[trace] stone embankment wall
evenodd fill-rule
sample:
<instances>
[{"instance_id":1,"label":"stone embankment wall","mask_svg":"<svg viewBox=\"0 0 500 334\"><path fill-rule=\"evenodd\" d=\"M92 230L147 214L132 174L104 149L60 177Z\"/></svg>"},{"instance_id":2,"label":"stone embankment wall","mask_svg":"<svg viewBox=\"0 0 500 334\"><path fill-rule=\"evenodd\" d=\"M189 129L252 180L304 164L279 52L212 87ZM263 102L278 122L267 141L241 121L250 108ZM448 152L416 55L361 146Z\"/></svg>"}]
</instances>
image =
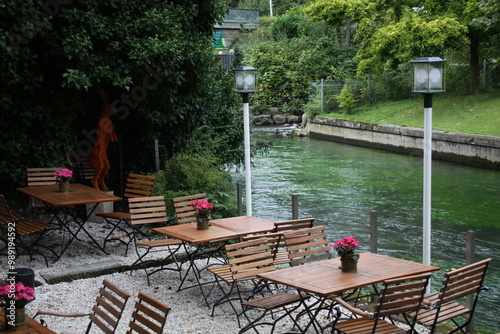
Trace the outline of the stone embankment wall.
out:
<instances>
[{"instance_id":1,"label":"stone embankment wall","mask_svg":"<svg viewBox=\"0 0 500 334\"><path fill-rule=\"evenodd\" d=\"M423 140L424 132L422 128L406 127L388 124L375 124L325 118L307 118L304 114L301 131L306 132L309 136L380 149L383 149L399 153L418 155L422 155ZM432 140L432 159L454 162L473 166L500 170L500 137L440 131L433 131Z\"/></svg>"}]
</instances>

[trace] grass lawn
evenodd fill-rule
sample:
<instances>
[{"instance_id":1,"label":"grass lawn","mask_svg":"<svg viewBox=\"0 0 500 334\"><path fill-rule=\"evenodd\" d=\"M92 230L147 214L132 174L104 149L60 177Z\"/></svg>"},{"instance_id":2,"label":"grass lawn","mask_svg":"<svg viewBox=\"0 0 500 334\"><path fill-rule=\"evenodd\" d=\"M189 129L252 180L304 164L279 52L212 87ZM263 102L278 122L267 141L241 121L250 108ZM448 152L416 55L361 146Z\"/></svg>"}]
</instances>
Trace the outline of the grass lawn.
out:
<instances>
[{"instance_id":1,"label":"grass lawn","mask_svg":"<svg viewBox=\"0 0 500 334\"><path fill-rule=\"evenodd\" d=\"M500 136L500 89L492 91L484 91L476 95L472 94L446 93L435 94L433 98L433 109L432 126L433 130L452 131L465 133ZM420 127L424 126L423 96L416 93L413 99L398 101L386 101L353 109L352 114L348 115L340 112L326 113L319 114L318 117L334 118L373 123L384 123L405 126Z\"/></svg>"}]
</instances>

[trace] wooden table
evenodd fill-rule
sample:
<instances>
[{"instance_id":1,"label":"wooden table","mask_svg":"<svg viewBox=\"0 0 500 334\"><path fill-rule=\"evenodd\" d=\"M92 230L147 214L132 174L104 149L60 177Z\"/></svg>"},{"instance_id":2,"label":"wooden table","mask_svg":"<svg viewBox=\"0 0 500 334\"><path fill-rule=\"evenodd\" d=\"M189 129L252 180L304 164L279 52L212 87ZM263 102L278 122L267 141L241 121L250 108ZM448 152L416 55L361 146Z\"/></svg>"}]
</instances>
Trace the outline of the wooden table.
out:
<instances>
[{"instance_id":1,"label":"wooden table","mask_svg":"<svg viewBox=\"0 0 500 334\"><path fill-rule=\"evenodd\" d=\"M210 257L216 254L220 254L224 247L229 241L239 237L251 234L270 232L274 230L274 221L256 217L248 216L239 216L235 217L211 220L209 229L205 230L197 230L197 223L191 223L155 228L154 231L182 241L188 258L189 266L185 272L178 289L178 291L198 286L207 305L210 304L206 295L203 289L203 284L200 278L201 273L205 268L199 268L194 261L202 257ZM187 278L191 271L195 278L195 284L187 287L183 287L184 283L188 281ZM216 245L208 252L203 252L208 244Z\"/></svg>"},{"instance_id":2,"label":"wooden table","mask_svg":"<svg viewBox=\"0 0 500 334\"><path fill-rule=\"evenodd\" d=\"M0 308L0 327L3 329L0 329L0 334L34 334L38 333L45 334L55 334L57 333L51 330L39 323L35 320L28 316L26 316L27 320L27 325L21 328L14 330L4 330L3 327L5 324L4 310Z\"/></svg>"},{"instance_id":3,"label":"wooden table","mask_svg":"<svg viewBox=\"0 0 500 334\"><path fill-rule=\"evenodd\" d=\"M344 292L358 288L370 286L383 282L384 280L436 271L441 269L438 267L432 266L396 258L378 254L370 253L362 253L358 262L358 269L356 273L350 273L342 272L339 268L340 264L340 258L309 263L300 266L290 267L259 275L258 276L264 279L280 284L295 288L300 292L308 292L324 299L332 295L342 296ZM318 332L322 332L315 327L322 328L315 322L317 314L311 310L307 311L312 318L311 323ZM308 307L303 301L304 307Z\"/></svg>"},{"instance_id":4,"label":"wooden table","mask_svg":"<svg viewBox=\"0 0 500 334\"><path fill-rule=\"evenodd\" d=\"M72 236L63 248L58 258L58 260L76 237L81 230L88 235L98 249L107 254L104 249L85 228L85 224L99 203L105 202L116 201L120 200L121 198L81 184L70 184L70 192L58 192L58 185L40 186L16 188L19 191L28 196L36 198L43 202L54 214L54 219L57 219L61 225L67 229ZM93 204L95 205L88 211L82 219L77 219L75 211L75 206ZM74 222L78 224L78 228L75 233L69 227L67 219L69 215ZM60 219L57 214L64 212L64 219Z\"/></svg>"}]
</instances>

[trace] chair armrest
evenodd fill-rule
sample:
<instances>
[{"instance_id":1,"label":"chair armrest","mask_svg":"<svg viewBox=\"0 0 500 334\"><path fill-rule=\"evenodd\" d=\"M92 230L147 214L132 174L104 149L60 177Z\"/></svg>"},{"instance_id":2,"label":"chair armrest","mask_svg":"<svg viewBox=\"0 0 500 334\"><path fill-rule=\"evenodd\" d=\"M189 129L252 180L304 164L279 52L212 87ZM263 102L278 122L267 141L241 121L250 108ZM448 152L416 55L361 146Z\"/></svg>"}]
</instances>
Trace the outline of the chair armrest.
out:
<instances>
[{"instance_id":1,"label":"chair armrest","mask_svg":"<svg viewBox=\"0 0 500 334\"><path fill-rule=\"evenodd\" d=\"M83 317L91 315L89 314L91 313L77 312L63 312L48 310L38 310L34 316L33 318L37 317L39 315L47 315L63 317Z\"/></svg>"},{"instance_id":2,"label":"chair armrest","mask_svg":"<svg viewBox=\"0 0 500 334\"><path fill-rule=\"evenodd\" d=\"M375 313L365 311L360 309L356 308L349 304L347 302L340 298L334 298L335 302L346 309L355 314L369 318L373 318L374 314Z\"/></svg>"}]
</instances>

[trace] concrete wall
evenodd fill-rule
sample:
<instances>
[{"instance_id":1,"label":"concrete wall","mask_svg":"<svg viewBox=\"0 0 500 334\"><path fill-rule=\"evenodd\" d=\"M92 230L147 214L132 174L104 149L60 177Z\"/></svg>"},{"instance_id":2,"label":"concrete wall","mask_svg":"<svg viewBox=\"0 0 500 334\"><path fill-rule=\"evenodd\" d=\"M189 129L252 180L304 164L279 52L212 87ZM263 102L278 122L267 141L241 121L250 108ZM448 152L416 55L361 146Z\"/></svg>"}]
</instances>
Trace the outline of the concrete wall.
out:
<instances>
[{"instance_id":1,"label":"concrete wall","mask_svg":"<svg viewBox=\"0 0 500 334\"><path fill-rule=\"evenodd\" d=\"M424 132L422 128L405 127L388 124L375 124L325 118L304 118L303 127L309 136L363 146L407 154L422 155L423 140ZM500 137L468 134L455 132L433 131L432 141L433 159L454 162L483 168L500 169Z\"/></svg>"}]
</instances>

